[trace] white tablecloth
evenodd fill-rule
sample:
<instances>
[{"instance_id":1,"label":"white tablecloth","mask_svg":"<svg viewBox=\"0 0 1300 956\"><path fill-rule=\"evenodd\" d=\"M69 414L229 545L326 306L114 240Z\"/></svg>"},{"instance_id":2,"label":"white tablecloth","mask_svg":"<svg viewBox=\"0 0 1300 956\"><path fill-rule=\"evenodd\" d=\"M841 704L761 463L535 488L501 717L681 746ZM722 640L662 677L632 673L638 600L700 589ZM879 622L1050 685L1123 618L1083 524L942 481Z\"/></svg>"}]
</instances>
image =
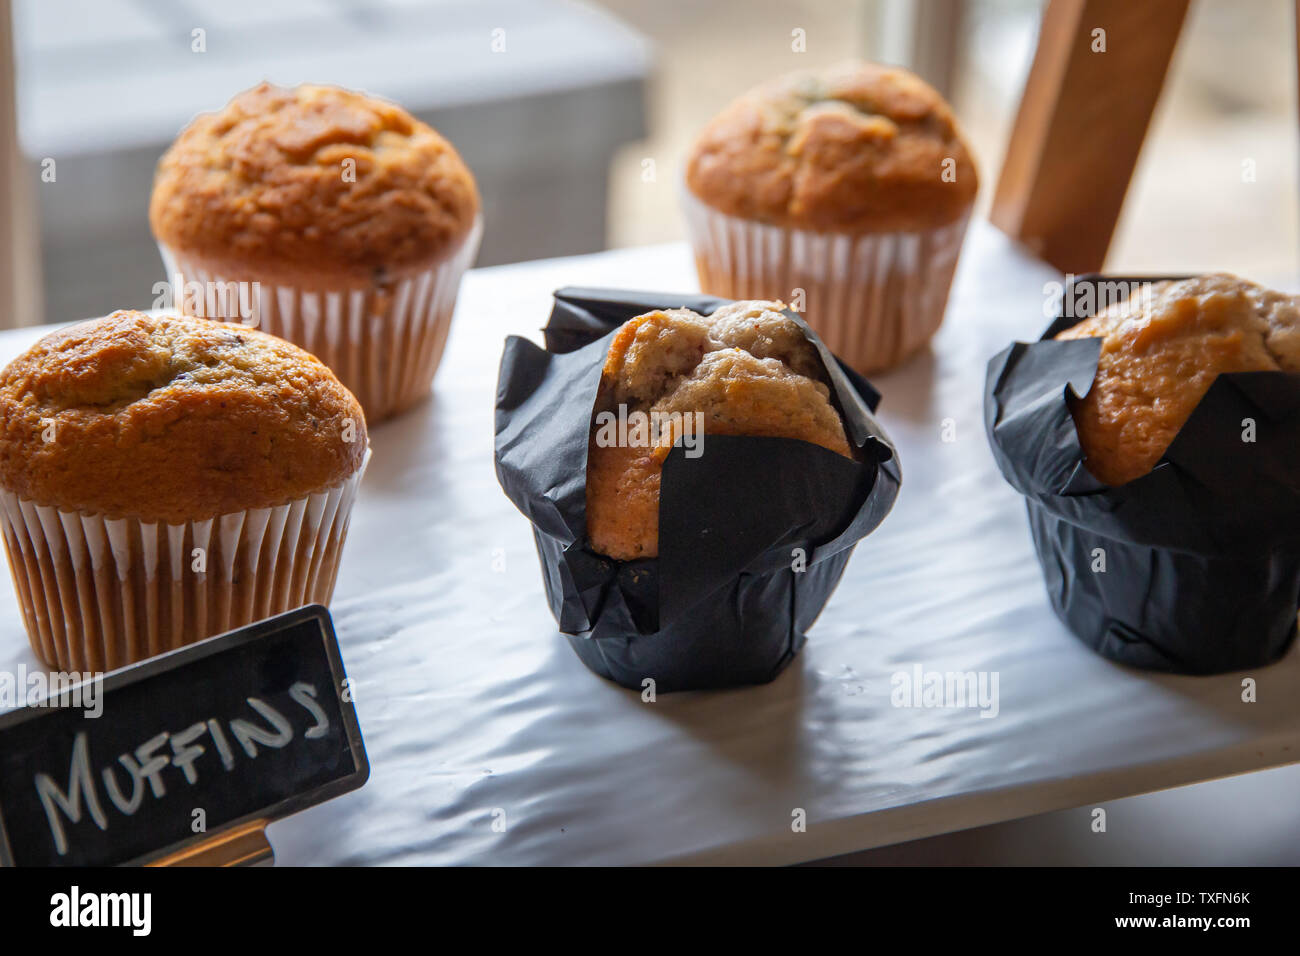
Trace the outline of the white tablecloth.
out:
<instances>
[{"instance_id":1,"label":"white tablecloth","mask_svg":"<svg viewBox=\"0 0 1300 956\"><path fill-rule=\"evenodd\" d=\"M585 671L556 630L545 601L528 524L500 492L492 467L492 404L501 342L508 333L534 334L548 314L552 289L567 284L687 291L697 288L687 247L671 245L481 270L468 275L433 399L372 433L372 451L332 607L372 767L370 783L351 794L272 825L269 834L282 864L539 864L689 861L791 863L1300 760L1300 652L1257 672L1258 703L1241 703L1241 675L1191 679L1131 671L1097 658L1067 633L1047 605L1019 499L997 473L982 430L981 403L986 360L1013 338L1034 338L1045 325L1043 284L1055 276L985 225L968 240L946 324L930 353L875 381L885 395L879 416L899 447L905 481L894 512L859 548L800 657L769 686L723 692L662 695L652 704ZM891 704L891 676L916 664L928 671L997 672L1000 692L998 716L984 719L976 709L898 708ZM0 589L0 667L34 666L9 588ZM0 360L7 360L36 335L27 329L0 335ZM942 440L948 418L956 440Z\"/></svg>"}]
</instances>

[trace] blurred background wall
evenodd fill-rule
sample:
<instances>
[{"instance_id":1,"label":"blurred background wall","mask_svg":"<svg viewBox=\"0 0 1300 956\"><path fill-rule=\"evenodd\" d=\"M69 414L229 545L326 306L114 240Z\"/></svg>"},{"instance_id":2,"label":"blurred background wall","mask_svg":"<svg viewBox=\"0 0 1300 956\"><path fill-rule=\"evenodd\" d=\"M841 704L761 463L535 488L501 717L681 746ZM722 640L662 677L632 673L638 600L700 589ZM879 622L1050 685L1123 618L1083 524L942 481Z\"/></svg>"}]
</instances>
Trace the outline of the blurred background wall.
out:
<instances>
[{"instance_id":1,"label":"blurred background wall","mask_svg":"<svg viewBox=\"0 0 1300 956\"><path fill-rule=\"evenodd\" d=\"M196 113L220 108L235 93L266 79L284 86L316 81L360 89L398 101L455 143L479 180L486 226L480 265L593 251L604 247L611 160L617 148L647 135L643 105L652 59L645 37L597 7L556 0L275 0L13 0L19 137L37 214L44 309L21 320L69 321L116 307L147 307L162 269L148 229L147 208L155 162L176 134Z\"/></svg>"}]
</instances>

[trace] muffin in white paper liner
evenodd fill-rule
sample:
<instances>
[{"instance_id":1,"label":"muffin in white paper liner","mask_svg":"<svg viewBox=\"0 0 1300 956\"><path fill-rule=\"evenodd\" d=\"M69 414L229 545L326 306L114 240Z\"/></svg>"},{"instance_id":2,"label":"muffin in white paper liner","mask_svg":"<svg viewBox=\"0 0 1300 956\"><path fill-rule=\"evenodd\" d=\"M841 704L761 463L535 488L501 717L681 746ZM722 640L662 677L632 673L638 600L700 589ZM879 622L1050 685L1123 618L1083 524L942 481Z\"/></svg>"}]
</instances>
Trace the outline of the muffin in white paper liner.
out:
<instances>
[{"instance_id":1,"label":"muffin in white paper liner","mask_svg":"<svg viewBox=\"0 0 1300 956\"><path fill-rule=\"evenodd\" d=\"M230 308L209 315L206 304L201 317L239 322L285 339L309 351L326 364L361 403L370 424L395 415L422 399L429 391L448 336L461 279L476 257L482 233L481 215L454 251L428 269L406 274L387 282L355 287L323 274L319 286L295 285L261 280L254 265L235 275L226 267L216 267L158 244L169 282L179 275L186 284L195 282L205 289L233 282L259 282L259 294L249 296L252 314L245 316ZM173 290L176 309L193 313L191 300L182 287Z\"/></svg>"},{"instance_id":2,"label":"muffin in white paper liner","mask_svg":"<svg viewBox=\"0 0 1300 956\"><path fill-rule=\"evenodd\" d=\"M942 227L922 231L855 234L819 232L770 225L725 214L705 204L682 183L680 193L702 291L731 299L778 299L789 302L798 288L804 291L803 315L833 353L864 374L891 368L925 345L940 327L970 214Z\"/></svg>"},{"instance_id":3,"label":"muffin in white paper liner","mask_svg":"<svg viewBox=\"0 0 1300 956\"><path fill-rule=\"evenodd\" d=\"M23 618L34 651L48 667L65 671L105 672L302 605L329 603L356 493L370 453L360 467L336 486L278 506L248 510L183 524L150 523L133 518L114 519L37 504L0 488L0 523Z\"/></svg>"}]
</instances>

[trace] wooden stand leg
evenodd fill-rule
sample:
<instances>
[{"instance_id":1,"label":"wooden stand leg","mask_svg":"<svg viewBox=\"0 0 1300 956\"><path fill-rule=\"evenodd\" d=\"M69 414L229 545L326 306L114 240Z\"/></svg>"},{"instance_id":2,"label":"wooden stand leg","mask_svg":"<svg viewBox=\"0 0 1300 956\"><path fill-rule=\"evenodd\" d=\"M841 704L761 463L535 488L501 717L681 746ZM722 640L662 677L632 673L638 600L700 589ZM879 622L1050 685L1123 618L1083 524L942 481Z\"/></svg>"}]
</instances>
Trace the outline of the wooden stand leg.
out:
<instances>
[{"instance_id":1,"label":"wooden stand leg","mask_svg":"<svg viewBox=\"0 0 1300 956\"><path fill-rule=\"evenodd\" d=\"M216 835L211 839L151 862L148 866L198 866L221 867L259 865L271 865L274 861L274 853L265 833L266 821L256 821L244 826Z\"/></svg>"},{"instance_id":2,"label":"wooden stand leg","mask_svg":"<svg viewBox=\"0 0 1300 956\"><path fill-rule=\"evenodd\" d=\"M1043 19L1037 50L1026 85L990 216L994 224L1064 272L1082 273L1101 270L1137 158L1186 14L1189 0L1051 0Z\"/></svg>"}]
</instances>

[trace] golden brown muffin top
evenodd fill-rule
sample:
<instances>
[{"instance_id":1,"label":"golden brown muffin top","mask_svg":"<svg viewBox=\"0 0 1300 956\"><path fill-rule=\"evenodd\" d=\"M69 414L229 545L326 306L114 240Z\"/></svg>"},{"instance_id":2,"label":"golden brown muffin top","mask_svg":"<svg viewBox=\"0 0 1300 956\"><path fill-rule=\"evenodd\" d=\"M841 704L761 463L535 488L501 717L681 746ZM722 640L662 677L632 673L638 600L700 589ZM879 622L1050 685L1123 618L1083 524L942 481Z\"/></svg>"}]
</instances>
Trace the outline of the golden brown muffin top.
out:
<instances>
[{"instance_id":1,"label":"golden brown muffin top","mask_svg":"<svg viewBox=\"0 0 1300 956\"><path fill-rule=\"evenodd\" d=\"M1089 471L1109 485L1123 484L1151 471L1220 373L1252 371L1300 371L1300 297L1284 295L1227 274L1210 274L1184 280L1155 283L1055 336L1062 340L1098 337L1102 339L1097 376L1088 394L1070 404Z\"/></svg>"},{"instance_id":2,"label":"golden brown muffin top","mask_svg":"<svg viewBox=\"0 0 1300 956\"><path fill-rule=\"evenodd\" d=\"M0 486L36 503L114 517L181 523L249 509L279 505L334 486L361 466L368 445L362 408L328 368L309 353L274 336L237 325L201 319L122 311L48 334L0 372Z\"/></svg>"},{"instance_id":3,"label":"golden brown muffin top","mask_svg":"<svg viewBox=\"0 0 1300 956\"><path fill-rule=\"evenodd\" d=\"M339 88L307 85L288 90L264 83L235 97L223 110L198 116L180 135L159 162L149 209L154 236L165 245L229 269L234 276L255 266L259 277L291 280L302 272L369 279L421 268L451 253L470 232L480 205L473 177L449 141L396 105Z\"/></svg>"},{"instance_id":4,"label":"golden brown muffin top","mask_svg":"<svg viewBox=\"0 0 1300 956\"><path fill-rule=\"evenodd\" d=\"M625 406L628 412L646 412L670 423L700 413L705 455L709 435L755 435L806 440L848 457L853 456L838 412L832 404L821 360L796 323L780 312L781 303L743 300L723 307L708 318L686 309L652 312L629 320L620 328L611 343L596 402L596 414ZM601 444L597 420L593 418L587 473L587 527L592 549L619 560L654 557L658 554L658 508L662 464L678 436L667 427L652 448Z\"/></svg>"},{"instance_id":5,"label":"golden brown muffin top","mask_svg":"<svg viewBox=\"0 0 1300 956\"><path fill-rule=\"evenodd\" d=\"M846 63L821 71L804 71L783 76L747 92L717 115L698 137L688 159L686 182L691 192L710 207L727 214L772 225L816 231L854 233L927 230L958 221L972 206L978 183L976 170L949 106L934 89L906 70L865 63Z\"/></svg>"}]
</instances>

